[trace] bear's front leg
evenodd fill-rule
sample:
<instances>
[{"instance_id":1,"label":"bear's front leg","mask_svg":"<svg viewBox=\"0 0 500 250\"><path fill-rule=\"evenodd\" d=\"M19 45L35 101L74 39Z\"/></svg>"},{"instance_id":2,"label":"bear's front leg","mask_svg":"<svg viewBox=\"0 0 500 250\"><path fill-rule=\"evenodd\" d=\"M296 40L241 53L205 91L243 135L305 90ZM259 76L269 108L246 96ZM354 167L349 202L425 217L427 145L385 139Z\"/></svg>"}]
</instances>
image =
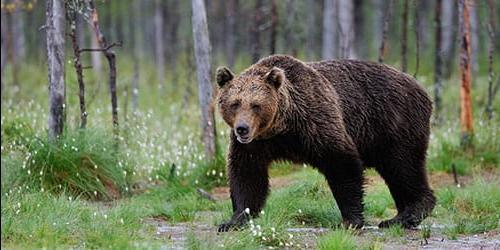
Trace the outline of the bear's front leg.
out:
<instances>
[{"instance_id":1,"label":"bear's front leg","mask_svg":"<svg viewBox=\"0 0 500 250\"><path fill-rule=\"evenodd\" d=\"M233 215L229 221L220 225L218 229L219 232L225 232L233 228L237 228L246 224L251 217L257 217L265 203L269 191L268 168L270 161L262 157L266 154L258 154L247 152L244 150L237 150L231 146L228 162L228 173L230 185L231 200L233 207Z\"/></svg>"},{"instance_id":2,"label":"bear's front leg","mask_svg":"<svg viewBox=\"0 0 500 250\"><path fill-rule=\"evenodd\" d=\"M362 164L360 159L355 154L340 152L330 154L327 161L329 165L323 165L320 169L325 176L334 197L340 210L343 220L343 225L347 227L360 228L362 227L364 222L363 213L363 205L362 201L363 197L363 187Z\"/></svg>"}]
</instances>

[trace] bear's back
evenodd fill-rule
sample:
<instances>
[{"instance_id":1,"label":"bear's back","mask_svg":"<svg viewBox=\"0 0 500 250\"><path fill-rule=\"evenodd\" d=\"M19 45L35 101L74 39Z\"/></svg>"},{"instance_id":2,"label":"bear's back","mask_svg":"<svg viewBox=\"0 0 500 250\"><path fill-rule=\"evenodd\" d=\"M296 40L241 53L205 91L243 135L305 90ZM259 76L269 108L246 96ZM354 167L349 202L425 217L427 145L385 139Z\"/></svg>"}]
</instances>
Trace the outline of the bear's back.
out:
<instances>
[{"instance_id":1,"label":"bear's back","mask_svg":"<svg viewBox=\"0 0 500 250\"><path fill-rule=\"evenodd\" d=\"M317 62L306 63L326 78L333 86L339 97L344 119L348 132L361 151L370 151L370 147L378 144L385 145L398 141L399 137L416 137L415 133L419 133L424 128L428 130L432 106L430 99L424 89L411 76L386 65L372 62L357 60L330 60Z\"/></svg>"}]
</instances>

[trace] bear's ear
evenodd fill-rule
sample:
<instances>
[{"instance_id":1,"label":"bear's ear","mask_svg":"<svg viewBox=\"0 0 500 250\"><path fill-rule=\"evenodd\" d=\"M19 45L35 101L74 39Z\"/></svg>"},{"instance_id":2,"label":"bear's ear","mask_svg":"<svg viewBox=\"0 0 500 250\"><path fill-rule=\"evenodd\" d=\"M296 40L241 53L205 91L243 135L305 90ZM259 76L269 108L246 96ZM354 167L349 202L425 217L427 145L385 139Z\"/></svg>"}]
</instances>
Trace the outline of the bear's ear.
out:
<instances>
[{"instance_id":1,"label":"bear's ear","mask_svg":"<svg viewBox=\"0 0 500 250\"><path fill-rule=\"evenodd\" d=\"M267 82L272 85L277 89L280 87L285 78L285 75L283 70L279 68L275 67L273 67L264 77L266 81Z\"/></svg>"},{"instance_id":2,"label":"bear's ear","mask_svg":"<svg viewBox=\"0 0 500 250\"><path fill-rule=\"evenodd\" d=\"M234 74L226 67L218 67L216 71L216 80L219 87L223 87L226 83L230 81L234 78Z\"/></svg>"}]
</instances>

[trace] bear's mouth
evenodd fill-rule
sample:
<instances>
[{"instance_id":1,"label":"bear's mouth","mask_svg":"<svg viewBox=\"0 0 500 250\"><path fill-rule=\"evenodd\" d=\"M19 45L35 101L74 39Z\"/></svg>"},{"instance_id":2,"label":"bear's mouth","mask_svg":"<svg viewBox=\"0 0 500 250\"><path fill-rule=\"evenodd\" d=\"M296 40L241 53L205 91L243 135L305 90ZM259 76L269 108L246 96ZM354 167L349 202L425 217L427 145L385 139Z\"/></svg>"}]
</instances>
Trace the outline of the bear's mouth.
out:
<instances>
[{"instance_id":1,"label":"bear's mouth","mask_svg":"<svg viewBox=\"0 0 500 250\"><path fill-rule=\"evenodd\" d=\"M238 141L243 144L247 144L251 142L254 139L249 137L249 136L236 136Z\"/></svg>"}]
</instances>

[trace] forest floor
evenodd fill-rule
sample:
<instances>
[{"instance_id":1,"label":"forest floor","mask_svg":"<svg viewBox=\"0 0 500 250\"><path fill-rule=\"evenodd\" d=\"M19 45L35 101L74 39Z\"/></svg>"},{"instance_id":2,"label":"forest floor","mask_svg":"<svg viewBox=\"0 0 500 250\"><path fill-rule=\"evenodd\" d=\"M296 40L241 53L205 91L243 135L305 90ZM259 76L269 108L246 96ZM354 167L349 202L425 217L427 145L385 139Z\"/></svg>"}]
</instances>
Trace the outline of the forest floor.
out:
<instances>
[{"instance_id":1,"label":"forest floor","mask_svg":"<svg viewBox=\"0 0 500 250\"><path fill-rule=\"evenodd\" d=\"M435 214L422 225L415 229L407 230L401 228L379 229L376 225L378 221L374 218L368 218L368 225L361 230L351 231L349 238L356 246L371 249L475 249L500 249L500 231L498 227L490 231L475 233L462 233L454 235L449 234L454 230L455 225L448 224ZM168 218L162 217L147 218L144 222L147 227L154 228L155 238L160 241L169 242L169 248L176 249L195 248L208 249L214 246L233 248L229 245L225 245L226 238L234 232L217 233L215 224L211 223L216 218L221 218L223 213L219 211L198 211L191 222L171 223ZM286 232L294 236L294 242L299 242L295 247L291 245L285 248L318 249L318 239L335 229L323 227L297 226L284 228ZM474 185L477 181L497 185L499 175L493 171L484 171L472 176L459 176L460 188L467 189L469 185ZM430 177L430 183L438 192L448 188L457 189L453 175L446 173L432 173ZM272 189L279 192L291 188L298 180L291 175L273 177L270 181ZM367 180L367 192L369 196L383 185L383 180L378 175L368 175ZM216 187L209 194L219 202L229 202L229 187ZM343 245L335 245L342 248ZM425 232L429 235L424 236Z\"/></svg>"}]
</instances>

